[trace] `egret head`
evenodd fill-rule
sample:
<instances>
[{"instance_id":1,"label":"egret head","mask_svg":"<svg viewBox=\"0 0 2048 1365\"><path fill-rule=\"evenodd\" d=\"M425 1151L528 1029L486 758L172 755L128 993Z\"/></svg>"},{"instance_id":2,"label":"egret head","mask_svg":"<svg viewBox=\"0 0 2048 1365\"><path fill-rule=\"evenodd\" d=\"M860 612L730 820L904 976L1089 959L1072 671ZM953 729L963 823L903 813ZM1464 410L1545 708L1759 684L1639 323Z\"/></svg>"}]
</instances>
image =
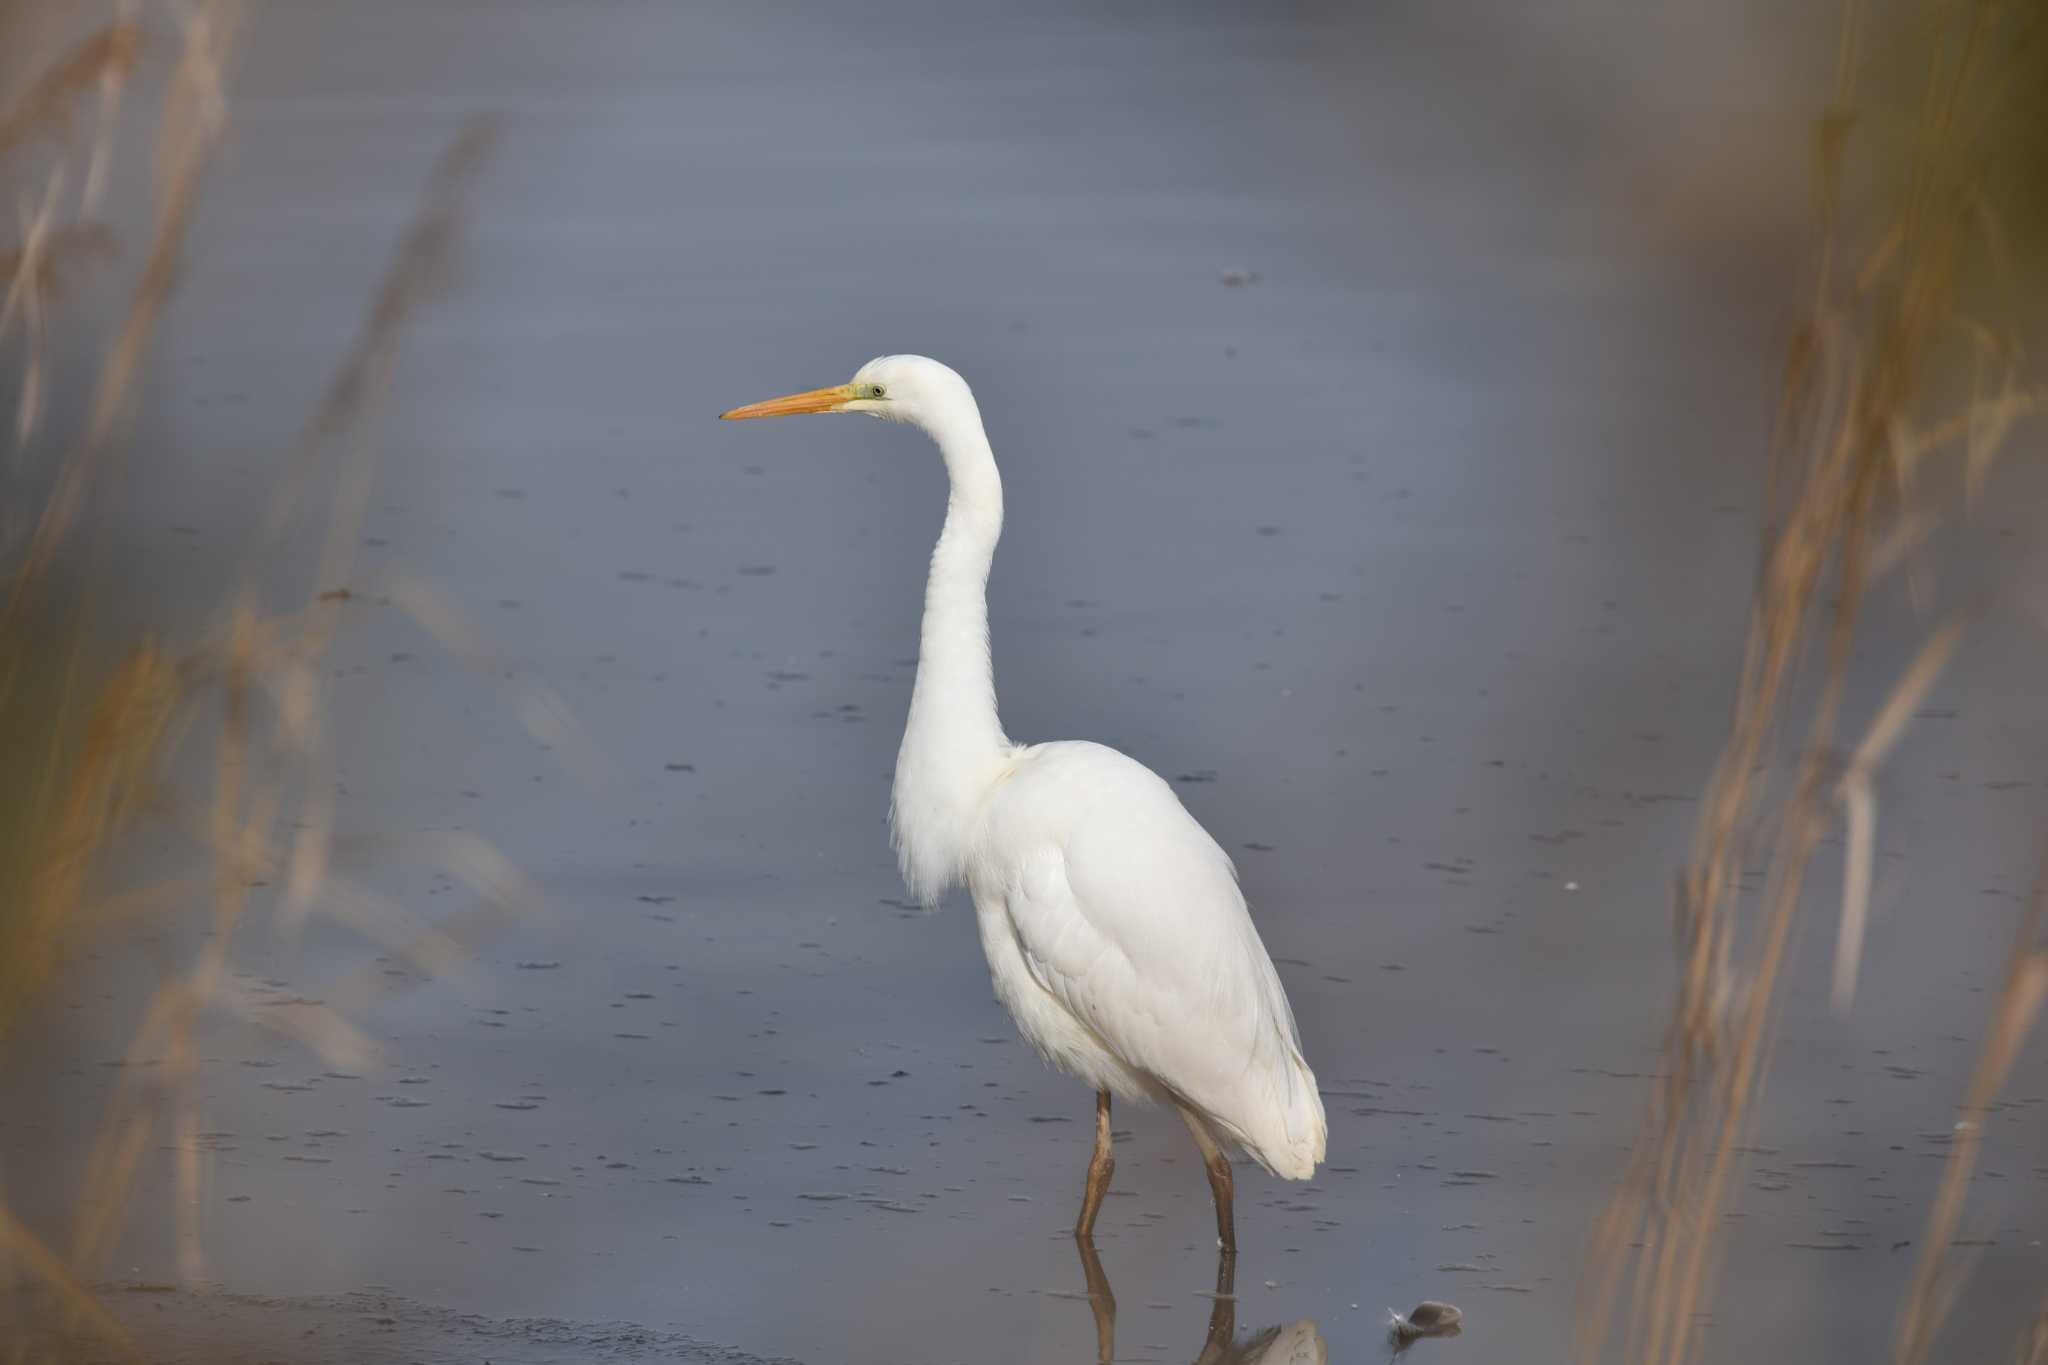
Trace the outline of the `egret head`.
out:
<instances>
[{"instance_id":1,"label":"egret head","mask_svg":"<svg viewBox=\"0 0 2048 1365\"><path fill-rule=\"evenodd\" d=\"M720 414L723 421L799 413L854 412L916 425L932 432L956 415L978 416L972 395L965 381L948 366L926 357L914 355L889 355L870 360L845 384L807 391L744 406Z\"/></svg>"}]
</instances>

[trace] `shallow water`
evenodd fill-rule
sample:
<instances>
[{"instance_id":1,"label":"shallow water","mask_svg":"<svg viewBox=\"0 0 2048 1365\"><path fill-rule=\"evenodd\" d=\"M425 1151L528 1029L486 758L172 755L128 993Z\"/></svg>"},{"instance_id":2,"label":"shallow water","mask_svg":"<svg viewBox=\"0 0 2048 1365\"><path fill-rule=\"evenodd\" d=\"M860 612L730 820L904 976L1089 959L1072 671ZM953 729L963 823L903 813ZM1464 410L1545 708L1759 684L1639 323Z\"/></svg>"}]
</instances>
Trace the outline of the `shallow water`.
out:
<instances>
[{"instance_id":1,"label":"shallow water","mask_svg":"<svg viewBox=\"0 0 2048 1365\"><path fill-rule=\"evenodd\" d=\"M941 473L912 434L871 422L714 423L731 404L840 379L876 352L929 351L975 382L1006 474L1010 522L991 595L999 683L1012 735L1104 739L1157 767L1236 858L1331 1106L1330 1166L1306 1187L1240 1176L1239 1326L1310 1322L1336 1360L1384 1351L1387 1309L1455 1302L1466 1330L1408 1357L1567 1359L1577 1261L1639 1117L1670 980L1668 889L1724 722L1753 547L1772 344L1802 209L1766 128L1797 127L1801 39L1706 6L1649 20L1581 7L1159 10L480 4L269 6L239 71L236 125L163 348L117 555L140 612L202 613L442 144L473 113L501 123L456 283L408 340L357 594L334 666L343 829L366 836L472 831L508 854L546 897L539 917L501 918L460 977L435 984L329 923L296 956L243 945L258 990L323 998L362 976L385 989L353 1012L388 1054L350 1071L223 1020L207 1044L206 1273L228 1296L160 1310L262 1343L303 1314L345 1334L369 1285L408 1302L399 1352L459 1351L457 1318L569 1324L516 1359L592 1359L595 1322L810 1362L1085 1360L1096 1339L1069 1227L1090 1140L1088 1097L1021 1049L990 995L969 913L906 910L882 825ZM1836 1021L1819 1004L1826 935L1808 940L1706 1344L1714 1359L1865 1360L1883 1345L2041 826L2040 630L2018 591L1994 601L1887 777L1880 916L1859 1009ZM1177 1122L1120 1108L1119 1166L1098 1239L1119 1303L1119 1359L1192 1360L1204 1345L1215 1271L1206 1185ZM44 1024L0 1137L10 1196L59 1227L107 1078L161 945L101 960ZM1950 1347L1958 1360L2006 1350L2046 1272L2037 1048L1988 1147L1971 1235L1989 1238ZM1943 585L2041 581L2037 479L2015 478ZM369 841L342 870L432 917L471 909L473 890ZM472 667L379 595L392 582L430 583L496 652ZM117 1274L154 1283L175 1272L169 1220L153 1219L122 1249ZM588 741L543 748L519 721L537 687L560 695ZM1872 626L1895 663L1924 624L1902 609ZM1734 146L1743 176L1697 171Z\"/></svg>"}]
</instances>

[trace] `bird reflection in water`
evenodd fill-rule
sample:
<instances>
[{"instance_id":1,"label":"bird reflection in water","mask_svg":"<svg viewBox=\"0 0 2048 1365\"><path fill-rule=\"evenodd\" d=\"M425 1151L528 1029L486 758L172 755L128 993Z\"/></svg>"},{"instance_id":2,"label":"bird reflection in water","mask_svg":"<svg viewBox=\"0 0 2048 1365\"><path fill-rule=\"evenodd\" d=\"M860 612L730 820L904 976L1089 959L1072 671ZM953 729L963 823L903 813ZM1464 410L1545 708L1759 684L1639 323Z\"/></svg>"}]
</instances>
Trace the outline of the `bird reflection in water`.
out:
<instances>
[{"instance_id":1,"label":"bird reflection in water","mask_svg":"<svg viewBox=\"0 0 2048 1365\"><path fill-rule=\"evenodd\" d=\"M1326 1365L1329 1350L1315 1323L1306 1319L1260 1330L1240 1341L1236 1338L1235 1253L1221 1251L1218 1258L1215 1287L1204 1342L1192 1365ZM1098 1365L1111 1365L1115 1358L1116 1301L1092 1238L1076 1238L1095 1324Z\"/></svg>"}]
</instances>

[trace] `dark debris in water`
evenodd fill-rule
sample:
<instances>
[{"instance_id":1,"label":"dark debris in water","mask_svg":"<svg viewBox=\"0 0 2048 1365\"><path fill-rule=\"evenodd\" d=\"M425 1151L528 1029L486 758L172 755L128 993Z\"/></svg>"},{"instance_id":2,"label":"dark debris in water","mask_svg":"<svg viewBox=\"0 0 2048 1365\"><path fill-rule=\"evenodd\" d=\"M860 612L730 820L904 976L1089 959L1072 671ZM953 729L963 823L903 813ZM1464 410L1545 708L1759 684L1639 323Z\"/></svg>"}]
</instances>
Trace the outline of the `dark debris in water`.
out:
<instances>
[{"instance_id":1,"label":"dark debris in water","mask_svg":"<svg viewBox=\"0 0 2048 1365\"><path fill-rule=\"evenodd\" d=\"M1400 1350L1425 1337L1454 1337L1462 1332L1462 1311L1455 1306L1437 1301L1423 1301L1404 1315L1389 1309L1389 1340Z\"/></svg>"}]
</instances>

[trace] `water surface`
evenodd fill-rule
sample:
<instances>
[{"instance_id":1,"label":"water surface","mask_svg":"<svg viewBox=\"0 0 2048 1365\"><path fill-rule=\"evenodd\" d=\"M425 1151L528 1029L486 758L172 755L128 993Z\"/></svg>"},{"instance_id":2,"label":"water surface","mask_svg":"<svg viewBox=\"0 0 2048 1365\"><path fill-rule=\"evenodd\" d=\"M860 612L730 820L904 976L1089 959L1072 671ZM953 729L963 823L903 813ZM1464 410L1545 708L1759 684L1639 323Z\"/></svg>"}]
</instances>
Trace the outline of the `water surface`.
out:
<instances>
[{"instance_id":1,"label":"water surface","mask_svg":"<svg viewBox=\"0 0 2048 1365\"><path fill-rule=\"evenodd\" d=\"M207 1045L206 1274L238 1298L168 1309L195 1321L359 1323L374 1285L417 1355L461 1341L456 1317L569 1323L531 1359L588 1359L600 1328L681 1334L637 1347L849 1362L1085 1360L1096 1339L1069 1227L1090 1140L1090 1098L1022 1049L991 996L969 912L905 908L882 824L942 471L912 432L844 419L718 426L725 406L841 379L877 352L930 352L975 383L1006 477L1010 522L990 593L1000 691L1011 734L1110 741L1157 768L1236 858L1331 1108L1330 1165L1305 1187L1242 1174L1238 1326L1312 1322L1335 1360L1383 1351L1387 1309L1448 1299L1467 1329L1412 1356L1567 1360L1577 1262L1642 1111L1672 973L1667 890L1725 719L1751 561L1774 334L1798 245L1798 83L1822 47L1716 5L1650 18L1591 6L1179 7L407 4L269 5L239 71L234 126L157 369L119 551L143 608L200 618L447 137L479 112L501 123L455 286L408 340L361 577L432 584L497 651L479 670L370 591L352 604L333 668L343 829L363 836L472 831L508 854L545 893L543 917L501 924L460 979L435 984L330 923L294 958L243 945L252 985L317 998L354 972L388 985L361 1018L389 1055L350 1075L224 1020ZM1825 939L1808 942L1705 1344L1714 1359L1866 1360L1883 1345L2042 821L2039 624L2001 597L1887 778L1883 899L1861 1006L1839 1021L1818 1006ZM1208 1328L1215 1269L1206 1183L1176 1121L1122 1108L1117 1182L1099 1232L1125 1359L1193 1360ZM49 1022L27 1084L44 1102L0 1122L10 1194L57 1227L131 1018L116 1007L162 959L105 959ZM1990 1238L1952 1345L1959 1360L2003 1350L2045 1272L2036 1054L1987 1152L1974 1235ZM1946 582L2039 581L2037 487L2019 481ZM431 917L471 908L474 891L371 842L346 870ZM519 721L534 688L563 698L590 751L543 750ZM117 1272L150 1282L175 1270L167 1219L124 1246ZM1897 659L1924 624L1903 610L1873 626Z\"/></svg>"}]
</instances>

